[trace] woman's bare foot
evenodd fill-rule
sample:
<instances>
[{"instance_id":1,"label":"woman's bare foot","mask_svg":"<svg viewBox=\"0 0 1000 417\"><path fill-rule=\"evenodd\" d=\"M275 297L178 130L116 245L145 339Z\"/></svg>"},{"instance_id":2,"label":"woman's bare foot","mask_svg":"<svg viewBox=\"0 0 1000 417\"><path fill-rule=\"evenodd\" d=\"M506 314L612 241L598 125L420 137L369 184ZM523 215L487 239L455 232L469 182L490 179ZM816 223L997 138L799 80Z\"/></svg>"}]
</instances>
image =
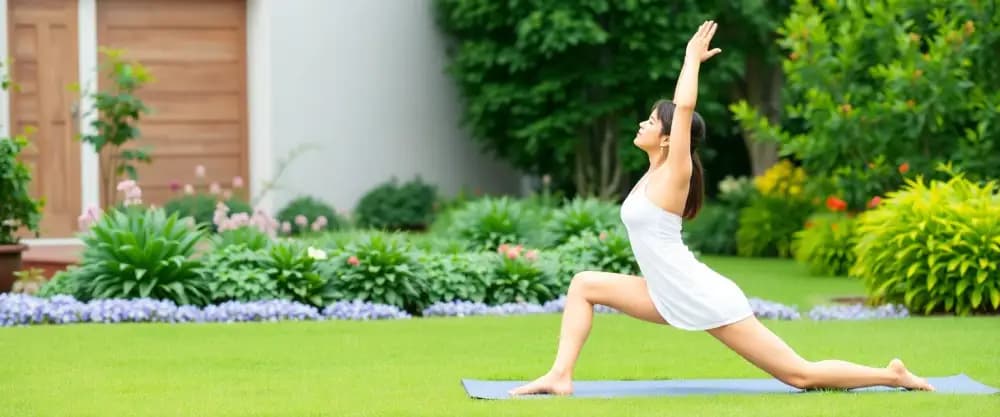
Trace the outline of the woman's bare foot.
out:
<instances>
[{"instance_id":1,"label":"woman's bare foot","mask_svg":"<svg viewBox=\"0 0 1000 417\"><path fill-rule=\"evenodd\" d=\"M521 395L540 394L569 395L573 393L572 381L570 376L551 371L546 374L529 383L508 391L509 394L513 396Z\"/></svg>"},{"instance_id":2,"label":"woman's bare foot","mask_svg":"<svg viewBox=\"0 0 1000 417\"><path fill-rule=\"evenodd\" d=\"M908 371L902 361L898 359L893 359L887 367L890 370L897 374L898 378L897 386L913 390L920 390L933 391L936 389L923 378L918 377Z\"/></svg>"}]
</instances>

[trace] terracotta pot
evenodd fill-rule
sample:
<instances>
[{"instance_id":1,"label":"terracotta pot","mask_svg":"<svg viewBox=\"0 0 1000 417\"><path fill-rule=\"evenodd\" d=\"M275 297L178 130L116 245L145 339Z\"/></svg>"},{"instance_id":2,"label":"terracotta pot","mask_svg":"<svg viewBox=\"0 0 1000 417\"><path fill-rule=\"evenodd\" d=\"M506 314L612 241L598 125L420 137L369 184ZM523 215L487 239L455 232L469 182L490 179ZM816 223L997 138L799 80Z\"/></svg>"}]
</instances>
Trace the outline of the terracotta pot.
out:
<instances>
[{"instance_id":1,"label":"terracotta pot","mask_svg":"<svg viewBox=\"0 0 1000 417\"><path fill-rule=\"evenodd\" d=\"M12 288L15 279L14 272L21 270L21 263L22 253L27 250L27 246L22 244L14 245L0 245L0 292L9 292Z\"/></svg>"}]
</instances>

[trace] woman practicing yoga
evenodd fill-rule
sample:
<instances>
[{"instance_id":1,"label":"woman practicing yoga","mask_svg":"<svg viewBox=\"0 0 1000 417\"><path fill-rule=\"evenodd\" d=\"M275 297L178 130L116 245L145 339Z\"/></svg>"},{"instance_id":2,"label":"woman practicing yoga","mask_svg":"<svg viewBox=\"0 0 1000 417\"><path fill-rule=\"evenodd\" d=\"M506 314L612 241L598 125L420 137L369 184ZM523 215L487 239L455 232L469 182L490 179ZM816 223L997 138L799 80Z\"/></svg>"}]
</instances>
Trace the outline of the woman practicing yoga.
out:
<instances>
[{"instance_id":1,"label":"woman practicing yoga","mask_svg":"<svg viewBox=\"0 0 1000 417\"><path fill-rule=\"evenodd\" d=\"M698 261L681 240L682 219L694 218L703 200L702 166L694 150L705 140L705 122L694 112L700 63L720 53L720 48L708 49L717 26L713 20L702 24L687 45L685 58L672 102L662 101L655 105L648 119L640 123L634 144L648 154L650 167L622 204L621 215L637 262L644 277L598 272L581 272L574 277L569 288L561 325L557 354L550 370L535 381L509 391L513 395L542 393L564 395L572 393L572 372L580 351L590 331L594 304L609 306L635 318L691 331L705 330L748 361L784 383L801 389L830 388L847 389L879 385L924 390L934 389L926 380L911 374L900 360L894 359L884 368L869 367L838 360L807 361L757 320L742 290L731 281Z\"/></svg>"}]
</instances>

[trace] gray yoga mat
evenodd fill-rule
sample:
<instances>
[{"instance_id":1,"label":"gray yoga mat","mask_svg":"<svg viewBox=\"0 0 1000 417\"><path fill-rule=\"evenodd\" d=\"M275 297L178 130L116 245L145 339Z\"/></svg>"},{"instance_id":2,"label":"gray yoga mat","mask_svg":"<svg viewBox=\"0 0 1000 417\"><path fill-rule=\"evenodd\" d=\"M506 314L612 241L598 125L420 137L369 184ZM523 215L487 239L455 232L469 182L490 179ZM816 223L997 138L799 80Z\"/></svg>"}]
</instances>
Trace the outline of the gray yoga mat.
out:
<instances>
[{"instance_id":1,"label":"gray yoga mat","mask_svg":"<svg viewBox=\"0 0 1000 417\"><path fill-rule=\"evenodd\" d=\"M772 378L770 379L704 379L670 380L606 381L575 381L573 397L596 397L601 398L647 396L673 396L696 395L741 394L808 393ZM963 374L953 376L926 378L936 389L936 393L953 394L998 394L1000 390L983 384ZM470 397L480 399L511 399L507 391L522 384L527 381L499 381L468 379L463 379L462 384ZM907 390L879 386L851 390L847 392L904 392ZM549 395L531 395L516 398L535 398L550 397Z\"/></svg>"}]
</instances>

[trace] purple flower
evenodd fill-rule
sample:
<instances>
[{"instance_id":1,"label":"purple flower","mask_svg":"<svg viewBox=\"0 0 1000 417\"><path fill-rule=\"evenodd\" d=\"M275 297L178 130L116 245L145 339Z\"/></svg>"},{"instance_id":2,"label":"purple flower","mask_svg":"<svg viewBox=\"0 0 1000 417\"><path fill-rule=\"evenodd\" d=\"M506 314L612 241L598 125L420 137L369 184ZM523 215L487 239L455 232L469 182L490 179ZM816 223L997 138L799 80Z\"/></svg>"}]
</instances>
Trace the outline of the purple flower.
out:
<instances>
[{"instance_id":1,"label":"purple flower","mask_svg":"<svg viewBox=\"0 0 1000 417\"><path fill-rule=\"evenodd\" d=\"M322 312L323 316L330 319L349 320L366 320L389 319L408 319L412 316L395 306L354 300L355 301L339 301L325 307Z\"/></svg>"},{"instance_id":2,"label":"purple flower","mask_svg":"<svg viewBox=\"0 0 1000 417\"><path fill-rule=\"evenodd\" d=\"M814 320L860 320L879 319L902 318L909 317L909 312L904 306L890 304L872 308L859 303L848 305L817 306L808 312L808 316Z\"/></svg>"}]
</instances>

